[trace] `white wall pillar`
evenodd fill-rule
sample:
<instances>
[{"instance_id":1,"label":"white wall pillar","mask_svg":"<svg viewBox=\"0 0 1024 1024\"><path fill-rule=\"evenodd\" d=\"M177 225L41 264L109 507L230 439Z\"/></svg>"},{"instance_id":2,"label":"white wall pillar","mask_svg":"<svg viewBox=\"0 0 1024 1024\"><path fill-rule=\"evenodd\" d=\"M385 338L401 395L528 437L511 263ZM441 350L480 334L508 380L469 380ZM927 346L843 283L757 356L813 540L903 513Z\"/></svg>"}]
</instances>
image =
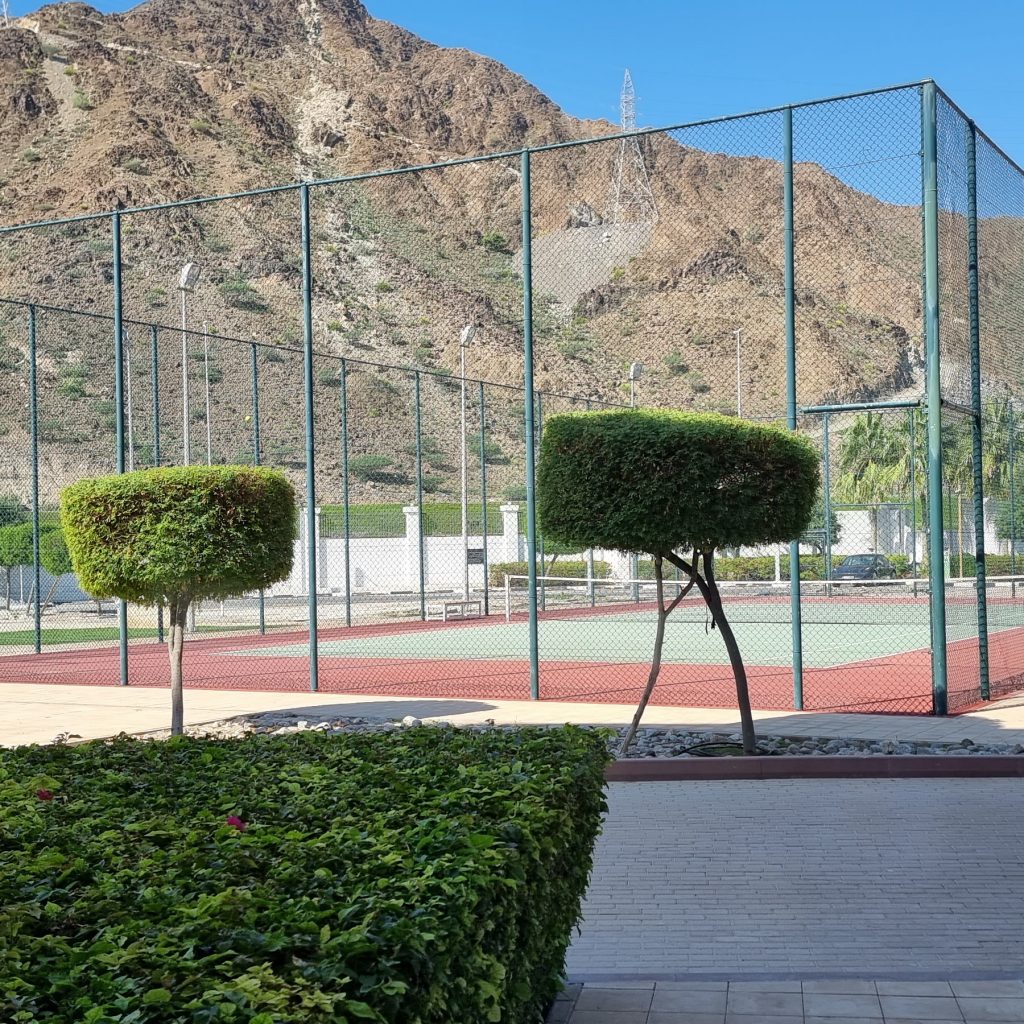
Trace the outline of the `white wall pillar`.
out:
<instances>
[{"instance_id":1,"label":"white wall pillar","mask_svg":"<svg viewBox=\"0 0 1024 1024\"><path fill-rule=\"evenodd\" d=\"M420 563L419 530L420 526L420 507L411 505L403 507L406 523L406 568L407 584L410 590L419 591ZM424 580L427 581L427 567L424 566Z\"/></svg>"},{"instance_id":2,"label":"white wall pillar","mask_svg":"<svg viewBox=\"0 0 1024 1024\"><path fill-rule=\"evenodd\" d=\"M502 558L492 560L508 562L525 560L519 526L519 518L520 506L516 504L505 504L500 506L503 522L502 547Z\"/></svg>"}]
</instances>

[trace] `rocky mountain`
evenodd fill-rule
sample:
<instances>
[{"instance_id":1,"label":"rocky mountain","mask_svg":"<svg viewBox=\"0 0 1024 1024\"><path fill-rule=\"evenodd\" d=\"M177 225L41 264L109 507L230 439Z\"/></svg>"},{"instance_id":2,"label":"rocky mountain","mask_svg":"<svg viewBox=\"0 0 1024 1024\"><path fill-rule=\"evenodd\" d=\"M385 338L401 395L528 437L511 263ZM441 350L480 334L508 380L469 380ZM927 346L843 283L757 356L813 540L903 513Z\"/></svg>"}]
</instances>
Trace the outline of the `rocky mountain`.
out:
<instances>
[{"instance_id":1,"label":"rocky mountain","mask_svg":"<svg viewBox=\"0 0 1024 1024\"><path fill-rule=\"evenodd\" d=\"M0 31L0 208L6 224L182 200L602 136L615 126L571 118L522 78L491 59L462 50L439 48L369 14L356 0L152 0L124 14L104 15L81 3L52 4ZM610 190L621 148L619 142L555 149L532 158L537 385L579 398L623 401L628 364L643 360L642 402L732 411L736 403L735 330L741 330L741 392L746 415L777 416L785 409L781 166L771 146L751 156L727 128L646 137L641 148L658 216L609 218ZM337 477L338 356L440 372L421 379L425 432L437 456L428 470L437 495L452 494L457 387L443 376L458 372L460 326L479 324L469 374L502 384L521 383L521 177L516 155L440 169L315 187L310 190L314 328L317 350L319 473L330 488ZM202 282L190 302L190 326L238 341L214 341L211 410L216 458L245 457L252 340L258 341L265 457L296 466L301 455L301 246L297 189L209 204L176 207L122 217L125 317L157 326L165 452L181 442L178 270L190 260L202 266ZM910 389L920 377L920 210L855 190L813 161L796 166L798 340L802 401L858 399ZM43 489L110 460L111 335L107 321L51 312L40 325L41 436L48 460ZM111 217L6 236L7 265L0 275L0 295L103 316L112 313ZM357 497L408 498L413 378L402 369L382 373L353 361L348 382L352 455L388 455L393 465L356 482ZM495 494L517 489L521 400L496 388L487 392ZM129 326L140 463L152 456L148 327ZM25 394L25 312L10 307L0 314L0 373L9 392ZM0 412L12 475L0 485L24 489L27 439L23 400ZM205 446L207 364L198 332L191 339L193 445Z\"/></svg>"}]
</instances>

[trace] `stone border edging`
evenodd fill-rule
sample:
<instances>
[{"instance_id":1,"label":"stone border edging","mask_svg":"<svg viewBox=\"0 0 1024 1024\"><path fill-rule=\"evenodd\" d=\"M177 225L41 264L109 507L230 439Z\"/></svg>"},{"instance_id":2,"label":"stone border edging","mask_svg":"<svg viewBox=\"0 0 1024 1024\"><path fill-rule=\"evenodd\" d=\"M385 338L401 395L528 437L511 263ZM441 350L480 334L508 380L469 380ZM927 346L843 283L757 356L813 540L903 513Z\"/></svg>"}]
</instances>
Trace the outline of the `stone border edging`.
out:
<instances>
[{"instance_id":1,"label":"stone border edging","mask_svg":"<svg viewBox=\"0 0 1024 1024\"><path fill-rule=\"evenodd\" d=\"M617 759L606 768L605 779L610 782L730 780L881 778L1024 777L1024 755L1005 755L945 756L941 755L809 756L781 756L752 757L674 758Z\"/></svg>"}]
</instances>

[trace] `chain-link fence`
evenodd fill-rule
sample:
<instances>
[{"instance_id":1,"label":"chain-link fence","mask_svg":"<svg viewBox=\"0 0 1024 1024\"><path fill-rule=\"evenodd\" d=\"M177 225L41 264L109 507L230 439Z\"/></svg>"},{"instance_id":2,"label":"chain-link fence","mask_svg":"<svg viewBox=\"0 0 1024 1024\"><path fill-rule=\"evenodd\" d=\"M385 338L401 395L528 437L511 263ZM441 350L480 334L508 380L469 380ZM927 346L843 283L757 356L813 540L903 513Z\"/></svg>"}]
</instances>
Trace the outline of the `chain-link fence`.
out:
<instances>
[{"instance_id":1,"label":"chain-link fence","mask_svg":"<svg viewBox=\"0 0 1024 1024\"><path fill-rule=\"evenodd\" d=\"M926 83L671 128L548 145L517 152L1 230L9 260L0 275L0 553L5 589L0 614L0 680L163 685L168 675L162 610L95 602L80 590L60 545L56 510L60 489L81 476L169 464L261 464L282 469L296 486L301 527L291 577L264 592L197 607L188 628L187 677L193 686L303 688L485 699L539 697L632 703L645 683L655 608L650 559L618 551L564 551L536 529L530 475L545 420L561 412L633 404L714 411L788 425L807 434L821 451L824 491L808 533L784 548L720 552L719 574L759 707L946 713L1016 690L1024 673L1024 513L1021 508L1024 174L934 86ZM729 706L735 698L727 656L700 603L687 598L671 620L656 703Z\"/></svg>"}]
</instances>

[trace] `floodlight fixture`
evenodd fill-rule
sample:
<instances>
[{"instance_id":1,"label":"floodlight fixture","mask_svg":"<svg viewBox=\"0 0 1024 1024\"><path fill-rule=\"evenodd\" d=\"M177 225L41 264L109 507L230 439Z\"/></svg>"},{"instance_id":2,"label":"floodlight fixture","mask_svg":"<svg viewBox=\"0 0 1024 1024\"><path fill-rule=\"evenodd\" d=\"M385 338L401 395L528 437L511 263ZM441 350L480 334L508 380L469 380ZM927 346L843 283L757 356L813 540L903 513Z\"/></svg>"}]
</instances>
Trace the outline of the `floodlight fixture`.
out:
<instances>
[{"instance_id":1,"label":"floodlight fixture","mask_svg":"<svg viewBox=\"0 0 1024 1024\"><path fill-rule=\"evenodd\" d=\"M184 292L191 292L196 288L201 274L201 266L193 262L189 262L183 266L180 274L179 285L179 289Z\"/></svg>"}]
</instances>

